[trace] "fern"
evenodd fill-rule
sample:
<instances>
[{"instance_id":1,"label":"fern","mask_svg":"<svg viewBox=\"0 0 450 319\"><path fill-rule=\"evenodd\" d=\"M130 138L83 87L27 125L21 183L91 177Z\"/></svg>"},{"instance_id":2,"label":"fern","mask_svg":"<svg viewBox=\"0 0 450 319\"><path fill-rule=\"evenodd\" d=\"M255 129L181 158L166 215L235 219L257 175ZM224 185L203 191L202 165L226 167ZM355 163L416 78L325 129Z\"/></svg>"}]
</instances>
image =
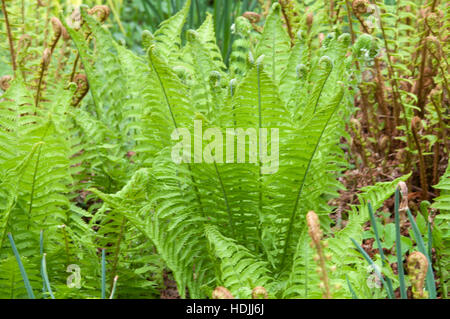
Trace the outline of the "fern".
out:
<instances>
[{"instance_id":1,"label":"fern","mask_svg":"<svg viewBox=\"0 0 450 319\"><path fill-rule=\"evenodd\" d=\"M302 108L290 108L280 100L278 83L285 82L290 91L299 89L289 84L293 74L282 76L288 69L288 61L292 50L296 50L291 60L300 59L301 44L291 50L289 38L282 26L279 5L275 3L256 51L258 58L230 88L225 85L227 77L214 48L211 23L208 19L197 31L189 31L183 57L171 53L156 41L154 45L148 43L148 67L144 59L116 46L127 83L127 94L134 97L130 119L130 133L138 137L137 155L151 170L147 172L137 171L130 183L134 184L138 175L148 174L151 185L141 202L124 201L124 189L112 196L95 191L105 203L97 218L106 222L99 232L101 238L116 238L131 231L121 223L125 218L137 229L152 241L159 254L173 274L181 296L200 297L210 293L216 285L230 285L231 293L248 297L253 285L270 285L277 294L280 285L274 279L281 273L283 278L292 261L291 255L297 245L292 235L305 227L300 214L308 209L318 209L323 214L330 211L326 204L340 186L328 175L331 170L340 170L340 164L331 158L342 152L336 145L345 115L343 88L332 94L328 88L340 81L347 82L345 55L349 44L346 37L332 38L320 56L309 62L312 71L301 91L307 102ZM212 164L189 163L178 166L171 162L169 138L173 130L179 128L193 128L194 119L202 120L202 130L218 125L225 128L253 128L276 127L280 129L280 170L272 175L263 175L264 164L258 161L254 164L224 164L216 159ZM247 288L239 287L232 263L238 263L244 268L253 261L264 266L247 268L255 282L245 284ZM83 14L101 51L101 45L111 46L111 37L95 26L96 22ZM181 32L169 21L164 24L164 32ZM225 252L229 249L237 251L236 261L229 260ZM128 74L134 69L137 76Z\"/></svg>"},{"instance_id":2,"label":"fern","mask_svg":"<svg viewBox=\"0 0 450 319\"><path fill-rule=\"evenodd\" d=\"M438 262L440 270L440 276L442 281L441 286L443 295L449 291L450 282L446 279L448 275L448 257L450 253L448 244L450 239L449 217L450 205L450 184L449 180L450 174L450 165L448 165L446 171L438 184L433 187L441 191L440 196L436 198L432 206L434 208L440 210L440 214L435 217L434 241L438 251Z\"/></svg>"},{"instance_id":3,"label":"fern","mask_svg":"<svg viewBox=\"0 0 450 319\"><path fill-rule=\"evenodd\" d=\"M326 235L325 253L332 255L321 271L328 269L331 294L335 297L367 296L365 262L353 247L350 237L361 242L364 225L369 220L368 201L376 210L391 196L399 181L405 181L410 175L361 189L358 206L351 207L346 227L333 233L329 215L335 209L328 204L344 188L338 178L350 165L341 138L351 139L345 125L355 111L353 90L357 89L362 72L372 63L379 40L374 36L342 33L330 26L342 18L342 12L336 16L327 8L312 17L302 4L283 0L268 6L263 27L242 17L236 17L229 68L218 45L229 45L216 42L217 22L209 13L199 29L183 32L191 7L187 0L184 7L152 33L144 31L142 42L144 54L134 53L116 42L104 22L109 12L106 6L80 7L80 13L69 19L50 20L53 7L38 8L37 15L49 16L18 44L17 69L13 76L5 78L5 92L0 98L0 296L9 298L24 297L26 292L5 237L9 232L13 234L37 297L76 298L96 298L110 294L122 298L158 297L167 275L172 276L182 298L203 298L211 296L216 287L226 287L235 298L250 298L255 287L264 287L271 298L319 298L322 294L305 221L306 212L316 211ZM263 143L246 138L232 148L249 150L248 160L235 152L230 156L207 142L220 143L220 135L210 134L210 141L203 133L219 127L224 131L270 129L268 151L279 147L279 158L270 163L256 154ZM184 132L204 151L201 159L188 153L181 164L173 162L174 137ZM448 202L446 184L447 173L436 187L442 190L433 207L441 210L436 225L447 238L445 209ZM82 270L82 289L76 290L66 286L69 265L78 265ZM414 98L393 83L396 101L407 107L406 119L411 118ZM391 50L399 35L387 30L387 50ZM442 114L431 120L440 124L446 118ZM13 4L10 11L20 15L20 6ZM390 25L394 20L385 13L382 18ZM44 252L48 277L42 270ZM316 2L310 8L320 9L324 4ZM347 282L354 288L352 292L344 288ZM189 134L200 129L202 137ZM14 41L21 30L14 28ZM39 49L28 48L35 41ZM401 51L402 60L410 53ZM37 287L48 287L41 294ZM394 65L395 72L403 71Z\"/></svg>"},{"instance_id":4,"label":"fern","mask_svg":"<svg viewBox=\"0 0 450 319\"><path fill-rule=\"evenodd\" d=\"M331 272L330 277L332 285L339 285L339 289L334 288L333 298L347 298L351 297L351 292L344 290L345 285L345 274L349 277L351 284L356 290L358 296L362 295L366 286L367 275L359 276L360 273L366 273L366 263L354 249L350 238L355 238L359 243L362 239L362 229L364 225L369 219L368 206L369 201L375 209L382 206L385 201L394 193L399 181L404 181L410 176L406 175L391 182L385 182L364 188L358 196L360 204L352 207L347 225L341 230L333 234L333 236L327 239L328 246L326 252L334 256L329 263L335 267L335 271ZM313 251L309 244L310 240L307 236L305 231L300 236L294 257L294 261L292 267L283 295L284 298L320 298L322 293L319 287L320 280L315 270L315 263L313 259Z\"/></svg>"}]
</instances>

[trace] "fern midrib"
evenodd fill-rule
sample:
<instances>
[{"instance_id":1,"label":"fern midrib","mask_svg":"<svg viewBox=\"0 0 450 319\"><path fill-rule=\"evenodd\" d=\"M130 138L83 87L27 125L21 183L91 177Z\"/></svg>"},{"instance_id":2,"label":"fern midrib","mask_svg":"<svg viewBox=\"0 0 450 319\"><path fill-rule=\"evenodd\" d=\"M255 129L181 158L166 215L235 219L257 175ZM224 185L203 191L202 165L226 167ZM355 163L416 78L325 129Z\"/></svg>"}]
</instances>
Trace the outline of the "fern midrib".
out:
<instances>
[{"instance_id":1,"label":"fern midrib","mask_svg":"<svg viewBox=\"0 0 450 319\"><path fill-rule=\"evenodd\" d=\"M119 256L121 242L124 235L124 231L127 219L125 218L127 217L123 217L122 222L120 227L120 231L118 236L116 246L112 268L111 276L110 289L112 291L114 284L114 278L116 274Z\"/></svg>"},{"instance_id":2,"label":"fern midrib","mask_svg":"<svg viewBox=\"0 0 450 319\"><path fill-rule=\"evenodd\" d=\"M297 212L298 205L302 194L303 188L311 166L312 161L315 156L324 133L332 117L336 111L340 104L343 98L344 94L342 94L341 98L328 118L322 130L315 146L313 152L310 157L308 162L307 167L303 176L301 184L297 193L296 199L294 205L293 211L292 211L289 223L284 246L282 260L280 266L281 271L284 265L291 236L294 222Z\"/></svg>"},{"instance_id":3,"label":"fern midrib","mask_svg":"<svg viewBox=\"0 0 450 319\"><path fill-rule=\"evenodd\" d=\"M175 129L178 129L177 125L172 109L171 104L168 98L165 87L163 83L159 73L153 62L152 53L150 53L149 56L150 62L159 82L162 91L165 99L166 104L170 113ZM189 171L190 173L190 177L193 184L194 191L196 195L200 210L203 217L207 217L206 216L203 210L203 205L200 196L195 177L193 176L192 169L190 163L186 163Z\"/></svg>"},{"instance_id":4,"label":"fern midrib","mask_svg":"<svg viewBox=\"0 0 450 319\"><path fill-rule=\"evenodd\" d=\"M262 180L262 174L261 151L261 139L262 117L262 98L261 91L260 62L257 65L257 79L258 101L258 123L259 145L259 149L258 164L259 168L258 172L259 176L258 181L259 196L258 203L259 224L257 226L258 235L260 244L260 248L262 245L262 250L265 252L264 246L262 244L262 233L261 228L263 211Z\"/></svg>"},{"instance_id":5,"label":"fern midrib","mask_svg":"<svg viewBox=\"0 0 450 319\"><path fill-rule=\"evenodd\" d=\"M30 197L30 203L28 213L28 221L27 230L31 229L30 228L31 217L32 207L34 199L35 186L36 182L37 173L40 161L40 157L43 144L39 144L37 157L33 175L32 186ZM49 121L46 127L42 137L40 141L46 143L43 141L47 134L50 125L50 121Z\"/></svg>"},{"instance_id":6,"label":"fern midrib","mask_svg":"<svg viewBox=\"0 0 450 319\"><path fill-rule=\"evenodd\" d=\"M39 166L41 151L41 149L42 145L39 145L39 148L37 156L36 163L34 170L33 176L32 187L30 197L30 202L28 212L28 217L27 230L29 230L30 229L31 215L34 197L35 186L36 182L37 171Z\"/></svg>"},{"instance_id":7,"label":"fern midrib","mask_svg":"<svg viewBox=\"0 0 450 319\"><path fill-rule=\"evenodd\" d=\"M313 113L315 114L321 97L323 92L323 90L331 73L332 72L327 70L327 75L324 80L319 93L317 100L316 100Z\"/></svg>"},{"instance_id":8,"label":"fern midrib","mask_svg":"<svg viewBox=\"0 0 450 319\"><path fill-rule=\"evenodd\" d=\"M277 34L276 29L276 25L274 24L273 28L272 47L272 64L273 80L275 84L276 82L276 58L275 60L276 54L276 49L275 51L276 45L276 36Z\"/></svg>"},{"instance_id":9,"label":"fern midrib","mask_svg":"<svg viewBox=\"0 0 450 319\"><path fill-rule=\"evenodd\" d=\"M227 211L229 219L229 223L233 238L234 236L235 238L235 230L232 213L230 209L229 203L227 195L223 182L222 178L219 171L215 159L214 161L214 165L219 181L222 192L226 206Z\"/></svg>"},{"instance_id":10,"label":"fern midrib","mask_svg":"<svg viewBox=\"0 0 450 319\"><path fill-rule=\"evenodd\" d=\"M14 191L15 195L14 196L14 200L11 201L8 210L7 208L6 219L4 229L1 237L0 248L0 249L3 247L4 241L7 235L8 229L9 220L12 212L17 202L17 191L15 187ZM32 158L33 157L37 147L41 146L44 142L37 142L33 147L29 155L27 155L29 159L25 159L25 163L26 163L22 169L22 174L20 174L20 178L22 177Z\"/></svg>"}]
</instances>

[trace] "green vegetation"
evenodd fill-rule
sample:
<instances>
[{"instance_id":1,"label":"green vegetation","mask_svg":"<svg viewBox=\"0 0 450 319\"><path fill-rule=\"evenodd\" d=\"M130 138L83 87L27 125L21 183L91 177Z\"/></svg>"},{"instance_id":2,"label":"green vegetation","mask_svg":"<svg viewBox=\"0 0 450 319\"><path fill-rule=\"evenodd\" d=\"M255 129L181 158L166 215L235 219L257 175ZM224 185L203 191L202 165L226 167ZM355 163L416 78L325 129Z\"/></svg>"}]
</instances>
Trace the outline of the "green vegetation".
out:
<instances>
[{"instance_id":1,"label":"green vegetation","mask_svg":"<svg viewBox=\"0 0 450 319\"><path fill-rule=\"evenodd\" d=\"M443 2L398 1L394 3L363 0L297 2L293 0L227 1L91 1L79 7L72 1L1 1L0 72L0 298L168 298L171 282L176 284L175 298L448 298L450 182L449 151L448 64L448 6ZM225 133L269 128L267 150L273 161L249 153L249 162L240 158L239 149L262 152L262 142L254 143L250 136L226 154L215 128ZM203 161L184 152L180 163L174 159L176 138L188 135L198 148L196 130L201 129Z\"/></svg>"}]
</instances>

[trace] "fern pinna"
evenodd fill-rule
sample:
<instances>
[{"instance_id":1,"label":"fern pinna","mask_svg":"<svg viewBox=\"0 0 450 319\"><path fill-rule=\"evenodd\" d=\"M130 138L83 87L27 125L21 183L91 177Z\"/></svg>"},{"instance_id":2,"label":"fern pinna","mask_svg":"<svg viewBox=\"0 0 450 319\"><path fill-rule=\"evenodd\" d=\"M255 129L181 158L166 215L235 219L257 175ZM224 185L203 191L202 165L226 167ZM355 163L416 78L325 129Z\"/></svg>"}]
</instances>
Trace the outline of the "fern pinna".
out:
<instances>
[{"instance_id":1,"label":"fern pinna","mask_svg":"<svg viewBox=\"0 0 450 319\"><path fill-rule=\"evenodd\" d=\"M166 272L172 273L181 297L202 298L210 296L216 287L225 286L235 298L251 298L254 287L264 287L270 297L314 298L322 295L305 219L306 213L312 210L318 214L321 225L330 231L332 207L327 204L343 187L337 178L348 165L339 139L346 135L345 124L353 112L351 91L355 89L354 61L373 48L373 39L368 35L360 37L352 47L349 34L330 33L324 38L319 49L312 52L302 32L291 34L285 29L280 4L273 5L260 35L252 31L247 20L237 19L235 26L238 38L232 47L230 68L226 67L215 41L214 24L210 15L197 30L187 30L185 43L181 35L189 12L190 0L183 9L161 25L155 33L143 32L144 56L137 55L116 42L102 23L109 12L106 7L80 8L80 14L60 21L78 51L70 63L69 85L62 81L50 89L45 88L42 98L18 71L0 101L0 195L1 227L0 268L1 296L23 296L27 292L17 277L19 270L11 256L11 248L5 238L12 232L34 290L44 284L39 276L41 250L49 251L44 260L55 297L99 297L100 275L108 268L108 279L102 282L102 296L108 290L123 298L157 297ZM398 182L408 176L390 182L363 189L359 206L352 208L347 226L330 237L325 252L334 256L325 269L335 270L328 277L334 297L352 297L351 291L343 287L346 279L360 292L366 279L360 271L366 266L353 247L349 237L362 240L361 229L369 219L367 201L377 208L392 195ZM257 155L251 164L234 153L227 159L217 148L201 161L188 154L180 164L173 160L174 137L197 130L204 132L219 127L224 131L276 128L279 136L270 135L268 149L280 149L276 169ZM76 264L82 268L82 289L78 292L66 287L67 266ZM237 147L256 149L249 138ZM44 229L45 246L41 249L39 234ZM37 296L49 297L48 289ZM100 253L107 259L101 266Z\"/></svg>"}]
</instances>

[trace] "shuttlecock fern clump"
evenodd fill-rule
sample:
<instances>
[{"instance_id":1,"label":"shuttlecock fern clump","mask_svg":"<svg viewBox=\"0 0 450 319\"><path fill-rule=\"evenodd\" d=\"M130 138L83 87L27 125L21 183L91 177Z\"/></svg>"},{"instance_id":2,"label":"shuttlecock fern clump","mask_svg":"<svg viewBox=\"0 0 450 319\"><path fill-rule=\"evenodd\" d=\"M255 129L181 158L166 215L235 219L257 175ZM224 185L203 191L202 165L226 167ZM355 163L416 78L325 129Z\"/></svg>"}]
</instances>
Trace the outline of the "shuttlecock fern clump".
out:
<instances>
[{"instance_id":1,"label":"shuttlecock fern clump","mask_svg":"<svg viewBox=\"0 0 450 319\"><path fill-rule=\"evenodd\" d=\"M109 290L111 296L135 298L157 294L167 273L174 277L180 297L205 298L297 298L334 297L351 297L351 292L342 288L347 273L361 270L365 263L352 251L350 237L361 240L360 230L368 219L367 200L378 208L395 190L394 183L380 183L361 192L359 206L353 207L346 227L327 238L327 254L322 240L316 238L321 229L330 230L332 207L328 205L342 187L337 178L347 165L340 141L353 108L352 92L355 87L355 59L370 59L374 41L367 35L356 40L352 47L350 35L331 33L323 38L318 50L311 50L301 32L295 35L296 23L288 31L284 24L294 16L284 16L279 3L272 6L260 34L244 19L236 19L236 38L230 54L230 65L226 66L215 40L213 19L210 15L197 30L189 30L181 37L191 4L188 0L182 10L161 24L157 32L143 32L144 55L137 55L115 41L104 24L110 10L103 6L90 9L83 5L69 18L51 19L55 35L45 43L39 66L31 71L19 66L27 64L27 59L19 60L14 77L2 78L1 86L7 90L0 98L0 192L1 227L0 270L1 295L11 293L17 271L5 238L10 231L14 236L32 287L40 287L42 282L36 274L41 266L39 239L40 230L45 229L45 258L49 291L57 297L97 297L98 277L102 278L102 297ZM67 286L67 269L76 269L75 264L82 269L81 289L76 292ZM76 48L76 53L66 60L68 35ZM355 276L348 279L357 288L366 278ZM317 252L321 266L319 275L315 272L314 257ZM32 86L27 79L35 70L39 76ZM308 222L314 246L309 247ZM327 268L325 260L334 266Z\"/></svg>"},{"instance_id":2,"label":"shuttlecock fern clump","mask_svg":"<svg viewBox=\"0 0 450 319\"><path fill-rule=\"evenodd\" d=\"M144 32L145 56L138 56L116 43L108 32L90 15L86 8L81 8L82 25L89 29L96 46L91 47L81 31L66 27L77 47L86 73L95 106L94 113L86 114L115 132L119 142L114 143L118 151L135 153L131 172L136 171L131 183L146 182L140 201L128 201L125 188L112 196L108 190L100 188L94 192L104 203L101 211L111 211L123 231L120 236L128 236L127 231L136 228L148 238L176 280L181 297L209 297L217 286L225 287L235 298L250 298L256 287L264 287L269 297L280 296L293 267L300 234L306 229L304 217L307 211L314 210L324 217L331 211L326 202L336 195L340 186L333 171L338 173L346 165L338 140L344 133L345 122L351 113L349 92L354 54L359 54L366 44L358 42L358 50L351 51L349 35L328 34L319 51L308 55L302 37L291 38L284 27L279 4L274 4L260 36L239 19L236 25L239 39L232 48L230 66L226 67L216 46L212 18L208 17L199 29L187 31L186 42L182 43L181 34L189 5L189 0L185 8L162 24L154 34ZM230 155L218 140L225 144L227 131L259 129L274 129L267 150L280 155L271 162L265 161L259 156L239 157L238 149ZM180 161L173 161L174 147L182 136L195 143L190 154L184 147ZM241 143L248 151L255 146L248 137ZM145 180L138 178L144 173L139 168L148 169ZM193 150L198 147L204 152L199 157ZM319 286L309 286L311 292L320 291ZM218 143L207 146L208 139ZM120 256L115 271L120 267ZM256 296L266 296L261 291Z\"/></svg>"}]
</instances>

